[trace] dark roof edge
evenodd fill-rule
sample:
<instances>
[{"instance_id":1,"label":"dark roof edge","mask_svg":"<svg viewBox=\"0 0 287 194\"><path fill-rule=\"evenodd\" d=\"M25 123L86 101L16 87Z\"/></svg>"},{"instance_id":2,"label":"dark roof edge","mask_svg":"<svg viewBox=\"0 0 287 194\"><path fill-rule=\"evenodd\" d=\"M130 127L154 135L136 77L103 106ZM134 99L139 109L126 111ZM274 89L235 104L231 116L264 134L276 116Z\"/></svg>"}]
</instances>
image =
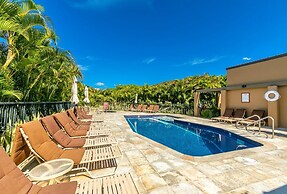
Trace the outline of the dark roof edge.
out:
<instances>
[{"instance_id":1,"label":"dark roof edge","mask_svg":"<svg viewBox=\"0 0 287 194\"><path fill-rule=\"evenodd\" d=\"M257 63L266 61L282 57L287 56L287 53L283 53L283 54L276 55L274 56L261 59L247 63L242 64L226 68L226 70L232 69L240 67L249 65Z\"/></svg>"},{"instance_id":2,"label":"dark roof edge","mask_svg":"<svg viewBox=\"0 0 287 194\"><path fill-rule=\"evenodd\" d=\"M227 86L222 88L206 89L201 89L195 91L197 92L205 93L212 92L218 92L222 90L232 90L245 89L260 88L270 86L286 86L287 84L287 80L283 80L281 81L266 82L262 83L250 83L239 85L235 85Z\"/></svg>"},{"instance_id":3,"label":"dark roof edge","mask_svg":"<svg viewBox=\"0 0 287 194\"><path fill-rule=\"evenodd\" d=\"M219 91L226 89L224 88L214 88L210 89L199 89L195 91L198 92L205 93L212 92L221 92Z\"/></svg>"}]
</instances>

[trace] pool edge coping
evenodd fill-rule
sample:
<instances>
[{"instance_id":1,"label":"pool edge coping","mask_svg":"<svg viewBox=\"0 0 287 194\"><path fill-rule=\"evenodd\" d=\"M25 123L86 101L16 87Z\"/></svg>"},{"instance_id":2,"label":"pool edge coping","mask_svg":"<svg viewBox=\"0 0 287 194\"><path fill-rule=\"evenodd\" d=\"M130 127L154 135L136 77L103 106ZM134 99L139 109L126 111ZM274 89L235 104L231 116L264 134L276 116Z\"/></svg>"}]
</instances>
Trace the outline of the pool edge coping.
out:
<instances>
[{"instance_id":1,"label":"pool edge coping","mask_svg":"<svg viewBox=\"0 0 287 194\"><path fill-rule=\"evenodd\" d=\"M198 162L202 161L206 162L210 160L213 161L218 158L225 159L237 157L241 157L248 154L252 153L256 153L262 151L262 150L267 151L271 151L277 149L277 147L268 142L262 140L257 138L253 135L252 134L242 130L238 129L236 129L240 131L235 131L235 129L231 129L227 128L226 129L220 128L222 129L236 134L237 135L242 136L245 138L261 143L263 145L257 147L244 149L242 150L237 150L210 155L204 156L192 156L181 153L160 143L150 139L133 131L127 121L125 117L126 116L135 116L133 115L128 115L124 114L122 115L125 121L125 125L127 125L129 130L128 131L128 132L132 132L134 134L138 137L159 148L162 149L170 154L174 155L176 157L193 162ZM177 120L188 122L192 122L182 117L177 117ZM138 115L147 116L151 114L149 114L136 114ZM167 114L161 113L161 115L165 115L168 116L171 114ZM206 123L207 126L216 127L208 124L210 123ZM197 118L199 117L195 117L193 118ZM206 122L208 121L206 118ZM229 127L231 126L233 125L229 125Z\"/></svg>"}]
</instances>

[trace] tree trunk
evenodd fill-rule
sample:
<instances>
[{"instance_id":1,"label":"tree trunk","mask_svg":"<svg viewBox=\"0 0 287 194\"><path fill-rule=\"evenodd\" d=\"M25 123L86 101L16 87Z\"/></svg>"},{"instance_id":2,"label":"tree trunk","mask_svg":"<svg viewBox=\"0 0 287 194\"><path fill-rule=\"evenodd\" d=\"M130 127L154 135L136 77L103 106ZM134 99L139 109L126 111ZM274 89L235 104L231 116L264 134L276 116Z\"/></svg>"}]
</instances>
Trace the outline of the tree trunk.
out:
<instances>
[{"instance_id":1,"label":"tree trunk","mask_svg":"<svg viewBox=\"0 0 287 194\"><path fill-rule=\"evenodd\" d=\"M15 57L16 55L17 54L13 52L13 44L14 42L12 38L13 35L8 35L8 51L5 63L2 65L2 69L6 69L11 63Z\"/></svg>"},{"instance_id":2,"label":"tree trunk","mask_svg":"<svg viewBox=\"0 0 287 194\"><path fill-rule=\"evenodd\" d=\"M15 55L11 50L9 50L7 55L6 62L3 64L2 69L6 69L11 63L15 57L16 53Z\"/></svg>"}]
</instances>

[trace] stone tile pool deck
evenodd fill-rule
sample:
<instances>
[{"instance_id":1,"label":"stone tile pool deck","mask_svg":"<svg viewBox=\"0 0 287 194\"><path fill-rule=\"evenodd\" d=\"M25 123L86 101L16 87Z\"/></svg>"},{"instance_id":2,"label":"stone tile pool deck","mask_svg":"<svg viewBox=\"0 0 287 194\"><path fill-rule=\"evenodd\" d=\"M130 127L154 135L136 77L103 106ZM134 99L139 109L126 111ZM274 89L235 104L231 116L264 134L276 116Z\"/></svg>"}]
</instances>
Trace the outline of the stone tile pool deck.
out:
<instances>
[{"instance_id":1,"label":"stone tile pool deck","mask_svg":"<svg viewBox=\"0 0 287 194\"><path fill-rule=\"evenodd\" d=\"M203 124L222 128L264 144L264 146L260 147L213 155L212 156L196 157L187 156L180 153L133 132L123 115L142 115L145 113L129 112L117 112L113 113L107 113L95 114L95 118L100 118L104 120L104 128L111 130L118 141L118 144L123 154L123 158L119 162L116 174L130 172L140 193L153 193L157 194L182 193L186 194L193 193L267 193L271 191L279 191L279 193L287 193L287 138L284 132L279 136L275 136L275 139L268 138L262 133L259 135L248 132L243 129L236 129L234 125L211 122L210 120L182 115L177 115L178 119Z\"/></svg>"}]
</instances>

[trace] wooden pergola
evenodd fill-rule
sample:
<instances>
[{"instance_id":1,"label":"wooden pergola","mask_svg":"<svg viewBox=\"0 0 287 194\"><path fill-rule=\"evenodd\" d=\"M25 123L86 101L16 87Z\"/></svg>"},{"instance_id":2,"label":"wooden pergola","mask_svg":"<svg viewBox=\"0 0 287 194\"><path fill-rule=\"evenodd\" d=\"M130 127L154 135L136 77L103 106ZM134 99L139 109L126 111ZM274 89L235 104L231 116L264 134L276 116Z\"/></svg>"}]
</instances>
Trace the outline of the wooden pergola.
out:
<instances>
[{"instance_id":1,"label":"wooden pergola","mask_svg":"<svg viewBox=\"0 0 287 194\"><path fill-rule=\"evenodd\" d=\"M200 94L203 93L209 93L214 92L218 95L216 95L218 107L221 108L222 108L223 103L222 105L221 100L222 93L226 92L227 91L223 88L217 88L213 89L206 89L196 90L194 94L194 116L200 116L199 104L200 102ZM225 111L225 106L224 109Z\"/></svg>"}]
</instances>

